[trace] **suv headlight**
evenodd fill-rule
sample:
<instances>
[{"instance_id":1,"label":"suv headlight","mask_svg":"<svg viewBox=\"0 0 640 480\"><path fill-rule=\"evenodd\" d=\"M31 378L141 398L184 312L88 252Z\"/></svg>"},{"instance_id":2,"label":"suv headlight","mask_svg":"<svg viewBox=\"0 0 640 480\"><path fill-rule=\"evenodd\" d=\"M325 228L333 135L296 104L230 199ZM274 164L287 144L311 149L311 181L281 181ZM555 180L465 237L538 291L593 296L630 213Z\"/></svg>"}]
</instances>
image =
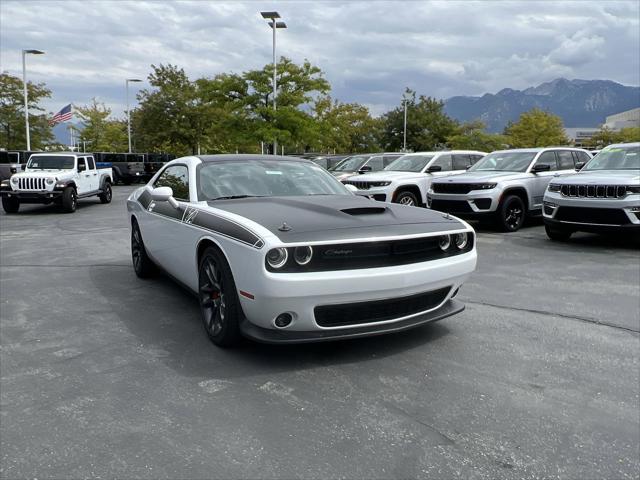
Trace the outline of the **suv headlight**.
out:
<instances>
[{"instance_id":1,"label":"suv headlight","mask_svg":"<svg viewBox=\"0 0 640 480\"><path fill-rule=\"evenodd\" d=\"M640 194L640 186L627 186L626 188L627 194Z\"/></svg>"},{"instance_id":2,"label":"suv headlight","mask_svg":"<svg viewBox=\"0 0 640 480\"><path fill-rule=\"evenodd\" d=\"M376 182L370 182L369 185L373 187L383 187L387 186L391 184L391 181L380 181Z\"/></svg>"},{"instance_id":3,"label":"suv headlight","mask_svg":"<svg viewBox=\"0 0 640 480\"><path fill-rule=\"evenodd\" d=\"M54 183L55 181L56 180L52 177L50 177L46 179L46 184L50 185Z\"/></svg>"},{"instance_id":4,"label":"suv headlight","mask_svg":"<svg viewBox=\"0 0 640 480\"><path fill-rule=\"evenodd\" d=\"M548 191L551 192L560 192L561 189L561 185L559 184L550 184L552 183L548 184Z\"/></svg>"},{"instance_id":5,"label":"suv headlight","mask_svg":"<svg viewBox=\"0 0 640 480\"><path fill-rule=\"evenodd\" d=\"M492 189L496 187L497 183L486 183L482 184L479 184L474 187L476 187L475 189L481 190L485 190Z\"/></svg>"},{"instance_id":6,"label":"suv headlight","mask_svg":"<svg viewBox=\"0 0 640 480\"><path fill-rule=\"evenodd\" d=\"M17 185L18 183L18 178L16 177L11 177L11 179L10 180L12 184Z\"/></svg>"}]
</instances>

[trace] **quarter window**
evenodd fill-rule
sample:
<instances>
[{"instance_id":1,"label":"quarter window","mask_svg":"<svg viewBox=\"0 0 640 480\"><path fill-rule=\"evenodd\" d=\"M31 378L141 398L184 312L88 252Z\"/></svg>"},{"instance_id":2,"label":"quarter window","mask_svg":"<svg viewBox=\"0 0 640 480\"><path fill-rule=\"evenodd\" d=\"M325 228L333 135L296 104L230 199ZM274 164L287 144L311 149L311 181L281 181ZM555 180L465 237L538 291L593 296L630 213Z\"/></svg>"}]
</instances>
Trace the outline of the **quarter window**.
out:
<instances>
[{"instance_id":1,"label":"quarter window","mask_svg":"<svg viewBox=\"0 0 640 480\"><path fill-rule=\"evenodd\" d=\"M87 157L88 168L91 170L93 170L95 169L95 165L93 157Z\"/></svg>"},{"instance_id":2,"label":"quarter window","mask_svg":"<svg viewBox=\"0 0 640 480\"><path fill-rule=\"evenodd\" d=\"M558 151L557 153L558 157L559 169L564 170L572 169L575 167L572 152L568 150Z\"/></svg>"},{"instance_id":3,"label":"quarter window","mask_svg":"<svg viewBox=\"0 0 640 480\"><path fill-rule=\"evenodd\" d=\"M174 165L166 168L155 182L154 184L154 188L161 187L170 187L173 191L173 196L177 199L185 201L189 201L189 191L188 168L184 165Z\"/></svg>"},{"instance_id":4,"label":"quarter window","mask_svg":"<svg viewBox=\"0 0 640 480\"><path fill-rule=\"evenodd\" d=\"M557 166L556 155L554 151L544 151L538 158L535 164L538 165L549 165L551 171L557 170Z\"/></svg>"},{"instance_id":5,"label":"quarter window","mask_svg":"<svg viewBox=\"0 0 640 480\"><path fill-rule=\"evenodd\" d=\"M80 158L78 158L78 171L86 170L86 162L84 157Z\"/></svg>"},{"instance_id":6,"label":"quarter window","mask_svg":"<svg viewBox=\"0 0 640 480\"><path fill-rule=\"evenodd\" d=\"M451 155L447 154L446 155L442 155L438 157L432 162L430 166L439 166L441 167L441 171L451 171L452 169L452 162Z\"/></svg>"},{"instance_id":7,"label":"quarter window","mask_svg":"<svg viewBox=\"0 0 640 480\"><path fill-rule=\"evenodd\" d=\"M371 167L372 171L378 171L382 170L383 166L383 158L380 156L377 156L370 158L365 165Z\"/></svg>"}]
</instances>

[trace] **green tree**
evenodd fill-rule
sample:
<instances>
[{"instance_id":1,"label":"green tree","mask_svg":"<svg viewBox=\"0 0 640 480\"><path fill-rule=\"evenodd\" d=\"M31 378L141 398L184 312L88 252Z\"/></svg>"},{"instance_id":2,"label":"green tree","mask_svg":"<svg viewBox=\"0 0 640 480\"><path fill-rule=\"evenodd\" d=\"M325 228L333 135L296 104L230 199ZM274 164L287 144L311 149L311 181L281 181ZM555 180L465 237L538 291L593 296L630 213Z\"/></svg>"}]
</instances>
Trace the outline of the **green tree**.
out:
<instances>
[{"instance_id":1,"label":"green tree","mask_svg":"<svg viewBox=\"0 0 640 480\"><path fill-rule=\"evenodd\" d=\"M128 147L127 131L125 121L110 119L111 110L102 103L100 103L94 98L91 105L80 107L75 106L75 113L81 120L81 127L73 127L78 133L80 142L86 142L87 148L93 151L126 151Z\"/></svg>"},{"instance_id":2,"label":"green tree","mask_svg":"<svg viewBox=\"0 0 640 480\"><path fill-rule=\"evenodd\" d=\"M612 130L605 126L602 126L599 131L592 136L587 143L588 146L601 148L614 143L621 143L640 142L640 127L627 127L617 131Z\"/></svg>"},{"instance_id":3,"label":"green tree","mask_svg":"<svg viewBox=\"0 0 640 480\"><path fill-rule=\"evenodd\" d=\"M510 143L510 139L503 135L487 133L485 125L482 121L477 120L472 122L464 123L457 127L455 133L448 138L448 146L453 149L460 149L477 150L489 152L509 147Z\"/></svg>"},{"instance_id":4,"label":"green tree","mask_svg":"<svg viewBox=\"0 0 640 480\"><path fill-rule=\"evenodd\" d=\"M19 77L4 73L0 73L0 146L9 149L26 149L26 138L24 114L23 82ZM31 148L35 150L41 149L53 141L53 135L46 114L33 112L45 112L39 104L43 99L50 97L51 91L42 83L27 82Z\"/></svg>"},{"instance_id":5,"label":"green tree","mask_svg":"<svg viewBox=\"0 0 640 480\"><path fill-rule=\"evenodd\" d=\"M560 117L548 112L535 108L527 112L521 114L518 121L507 126L504 133L510 138L511 143L514 148L541 147L556 145L566 145L569 141L565 135L562 121Z\"/></svg>"},{"instance_id":6,"label":"green tree","mask_svg":"<svg viewBox=\"0 0 640 480\"><path fill-rule=\"evenodd\" d=\"M415 151L427 151L437 149L446 146L447 139L456 132L457 122L449 117L444 112L444 102L431 97L419 96L416 102L416 93L408 88L406 93L409 98L407 108L407 149ZM403 145L404 113L404 106L401 105L383 115L383 123L382 142L387 150L400 150Z\"/></svg>"},{"instance_id":7,"label":"green tree","mask_svg":"<svg viewBox=\"0 0 640 480\"><path fill-rule=\"evenodd\" d=\"M616 138L616 142L623 143L640 142L640 126L638 127L629 127L623 128L617 133Z\"/></svg>"},{"instance_id":8,"label":"green tree","mask_svg":"<svg viewBox=\"0 0 640 480\"><path fill-rule=\"evenodd\" d=\"M328 96L324 96L316 101L314 111L317 124L318 139L313 146L313 150L324 151L332 151L343 153L372 152L380 149L379 143L382 122L378 119L372 117L367 107L356 103L342 103Z\"/></svg>"}]
</instances>

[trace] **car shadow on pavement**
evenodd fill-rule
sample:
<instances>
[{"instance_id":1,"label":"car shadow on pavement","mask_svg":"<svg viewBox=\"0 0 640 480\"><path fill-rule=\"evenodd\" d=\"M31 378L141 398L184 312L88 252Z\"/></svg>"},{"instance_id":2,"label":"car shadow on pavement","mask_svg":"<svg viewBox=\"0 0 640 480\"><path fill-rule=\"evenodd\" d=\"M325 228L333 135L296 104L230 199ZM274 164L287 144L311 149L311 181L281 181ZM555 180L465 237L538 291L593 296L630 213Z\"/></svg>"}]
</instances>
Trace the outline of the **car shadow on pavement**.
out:
<instances>
[{"instance_id":1,"label":"car shadow on pavement","mask_svg":"<svg viewBox=\"0 0 640 480\"><path fill-rule=\"evenodd\" d=\"M62 207L56 204L50 203L52 204L21 204L18 213L8 215L3 210L1 215L14 217L25 216L50 215L55 214L64 215L68 215L67 213L63 212ZM96 205L102 205L99 199L88 198L79 200L77 204L76 211L77 212Z\"/></svg>"},{"instance_id":2,"label":"car shadow on pavement","mask_svg":"<svg viewBox=\"0 0 640 480\"><path fill-rule=\"evenodd\" d=\"M294 345L268 345L246 340L235 348L223 349L210 342L202 326L197 298L163 275L147 280L138 279L132 269L124 268L105 270L95 266L91 276L93 284L106 298L123 325L138 339L140 345L146 348L172 369L186 376L227 379L288 371L302 370L332 365L369 361L422 347L448 334L449 330L443 323L435 323L407 331L358 339Z\"/></svg>"}]
</instances>

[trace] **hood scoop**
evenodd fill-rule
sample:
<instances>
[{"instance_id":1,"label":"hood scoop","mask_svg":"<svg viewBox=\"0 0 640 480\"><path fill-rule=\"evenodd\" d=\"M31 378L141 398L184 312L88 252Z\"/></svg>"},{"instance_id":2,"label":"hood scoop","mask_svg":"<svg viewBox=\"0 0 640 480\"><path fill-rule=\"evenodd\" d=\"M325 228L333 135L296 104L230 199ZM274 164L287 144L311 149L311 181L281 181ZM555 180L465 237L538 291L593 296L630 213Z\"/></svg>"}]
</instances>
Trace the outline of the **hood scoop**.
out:
<instances>
[{"instance_id":1,"label":"hood scoop","mask_svg":"<svg viewBox=\"0 0 640 480\"><path fill-rule=\"evenodd\" d=\"M382 214L387 211L387 207L355 207L353 208L348 208L340 210L342 212L351 215L355 216L360 215L369 215Z\"/></svg>"}]
</instances>

